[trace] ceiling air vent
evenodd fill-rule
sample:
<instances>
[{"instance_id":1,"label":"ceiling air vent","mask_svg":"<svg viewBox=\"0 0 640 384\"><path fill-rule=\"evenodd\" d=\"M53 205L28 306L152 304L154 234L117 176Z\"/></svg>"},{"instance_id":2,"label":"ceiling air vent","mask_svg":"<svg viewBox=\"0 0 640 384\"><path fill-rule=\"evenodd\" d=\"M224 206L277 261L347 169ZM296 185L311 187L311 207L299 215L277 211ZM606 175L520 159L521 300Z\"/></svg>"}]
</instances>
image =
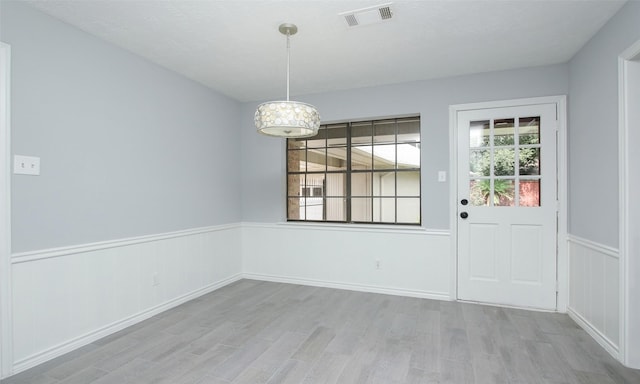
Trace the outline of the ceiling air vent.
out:
<instances>
[{"instance_id":1,"label":"ceiling air vent","mask_svg":"<svg viewBox=\"0 0 640 384\"><path fill-rule=\"evenodd\" d=\"M358 21L355 15L353 14L346 14L348 15L344 15L346 21L349 26L352 27L359 25Z\"/></svg>"},{"instance_id":2,"label":"ceiling air vent","mask_svg":"<svg viewBox=\"0 0 640 384\"><path fill-rule=\"evenodd\" d=\"M387 6L379 8L379 11L381 19L384 20L391 19L392 17L392 12L390 6Z\"/></svg>"},{"instance_id":3,"label":"ceiling air vent","mask_svg":"<svg viewBox=\"0 0 640 384\"><path fill-rule=\"evenodd\" d=\"M377 6L364 8L340 13L339 15L343 16L348 26L352 27L372 24L391 19L393 15L391 7L392 3L386 3Z\"/></svg>"}]
</instances>

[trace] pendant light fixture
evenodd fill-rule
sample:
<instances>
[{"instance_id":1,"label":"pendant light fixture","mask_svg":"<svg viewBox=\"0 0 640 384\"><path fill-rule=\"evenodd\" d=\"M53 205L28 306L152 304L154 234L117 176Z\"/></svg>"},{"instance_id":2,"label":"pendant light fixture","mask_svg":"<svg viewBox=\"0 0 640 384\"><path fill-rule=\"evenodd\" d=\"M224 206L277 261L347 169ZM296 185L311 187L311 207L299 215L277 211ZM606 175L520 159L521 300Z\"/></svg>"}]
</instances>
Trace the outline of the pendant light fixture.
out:
<instances>
[{"instance_id":1,"label":"pendant light fixture","mask_svg":"<svg viewBox=\"0 0 640 384\"><path fill-rule=\"evenodd\" d=\"M292 138L310 137L316 135L320 124L320 117L316 108L309 104L289 100L290 76L290 36L296 34L298 29L296 25L287 23L279 25L279 31L287 37L287 96L286 101L273 101L264 103L259 105L255 114L254 120L258 132L270 136Z\"/></svg>"}]
</instances>

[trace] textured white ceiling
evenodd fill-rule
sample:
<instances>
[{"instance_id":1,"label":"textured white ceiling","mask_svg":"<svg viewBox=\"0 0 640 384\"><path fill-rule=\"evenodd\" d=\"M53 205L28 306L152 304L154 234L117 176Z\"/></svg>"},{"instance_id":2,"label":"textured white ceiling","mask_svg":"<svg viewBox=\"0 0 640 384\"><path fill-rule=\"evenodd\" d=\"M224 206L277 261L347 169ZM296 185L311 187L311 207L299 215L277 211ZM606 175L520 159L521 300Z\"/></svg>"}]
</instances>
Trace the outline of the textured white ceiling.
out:
<instances>
[{"instance_id":1,"label":"textured white ceiling","mask_svg":"<svg viewBox=\"0 0 640 384\"><path fill-rule=\"evenodd\" d=\"M201 1L177 0L170 1L134 0L49 0L45 1L28 1L31 5L53 16L241 101L283 99L286 95L286 38L277 31L282 22L296 23L300 32L291 38L291 95L297 95L451 76L465 74L567 62L620 8L625 1L610 0L598 1L572 0L536 1L522 0L500 1L392 1L393 18L378 24L349 28L339 13L390 1L269 0Z\"/></svg>"}]
</instances>

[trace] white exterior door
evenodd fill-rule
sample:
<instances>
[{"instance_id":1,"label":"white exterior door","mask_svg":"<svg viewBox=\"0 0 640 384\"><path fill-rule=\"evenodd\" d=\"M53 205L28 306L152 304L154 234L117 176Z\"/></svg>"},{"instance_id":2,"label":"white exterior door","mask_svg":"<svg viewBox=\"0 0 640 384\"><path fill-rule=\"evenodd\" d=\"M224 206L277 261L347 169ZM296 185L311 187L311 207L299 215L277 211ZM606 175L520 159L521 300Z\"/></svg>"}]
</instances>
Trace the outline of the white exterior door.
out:
<instances>
[{"instance_id":1,"label":"white exterior door","mask_svg":"<svg viewBox=\"0 0 640 384\"><path fill-rule=\"evenodd\" d=\"M487 109L457 111L458 133L457 208L458 299L496 304L556 310L557 210L557 130L556 103Z\"/></svg>"}]
</instances>

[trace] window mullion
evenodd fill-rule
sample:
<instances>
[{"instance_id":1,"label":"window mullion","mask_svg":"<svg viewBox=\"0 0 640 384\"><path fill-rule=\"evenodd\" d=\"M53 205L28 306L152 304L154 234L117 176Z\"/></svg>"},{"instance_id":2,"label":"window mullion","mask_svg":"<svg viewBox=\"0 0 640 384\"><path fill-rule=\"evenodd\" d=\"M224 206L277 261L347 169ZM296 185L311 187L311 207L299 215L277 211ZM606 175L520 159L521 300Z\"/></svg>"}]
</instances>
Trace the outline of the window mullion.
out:
<instances>
[{"instance_id":1,"label":"window mullion","mask_svg":"<svg viewBox=\"0 0 640 384\"><path fill-rule=\"evenodd\" d=\"M375 126L374 121L371 121L371 149L372 147L371 154L371 161L370 182L370 191L369 189L371 205L370 218L370 222L374 222L374 211L375 213L374 204L374 185L375 163L375 158L374 154L375 150Z\"/></svg>"},{"instance_id":2,"label":"window mullion","mask_svg":"<svg viewBox=\"0 0 640 384\"><path fill-rule=\"evenodd\" d=\"M347 144L346 157L346 196L346 222L351 224L352 220L352 216L351 212L352 202L351 195L352 197L351 189L352 191L351 180L351 171L352 173L351 158L352 140L351 138L352 124L353 123L349 122L346 127L346 140Z\"/></svg>"},{"instance_id":3,"label":"window mullion","mask_svg":"<svg viewBox=\"0 0 640 384\"><path fill-rule=\"evenodd\" d=\"M394 224L398 224L398 186L397 182L398 172L397 173L398 165L398 121L396 118L395 123L394 136L395 148L394 153L395 151L394 172Z\"/></svg>"}]
</instances>

